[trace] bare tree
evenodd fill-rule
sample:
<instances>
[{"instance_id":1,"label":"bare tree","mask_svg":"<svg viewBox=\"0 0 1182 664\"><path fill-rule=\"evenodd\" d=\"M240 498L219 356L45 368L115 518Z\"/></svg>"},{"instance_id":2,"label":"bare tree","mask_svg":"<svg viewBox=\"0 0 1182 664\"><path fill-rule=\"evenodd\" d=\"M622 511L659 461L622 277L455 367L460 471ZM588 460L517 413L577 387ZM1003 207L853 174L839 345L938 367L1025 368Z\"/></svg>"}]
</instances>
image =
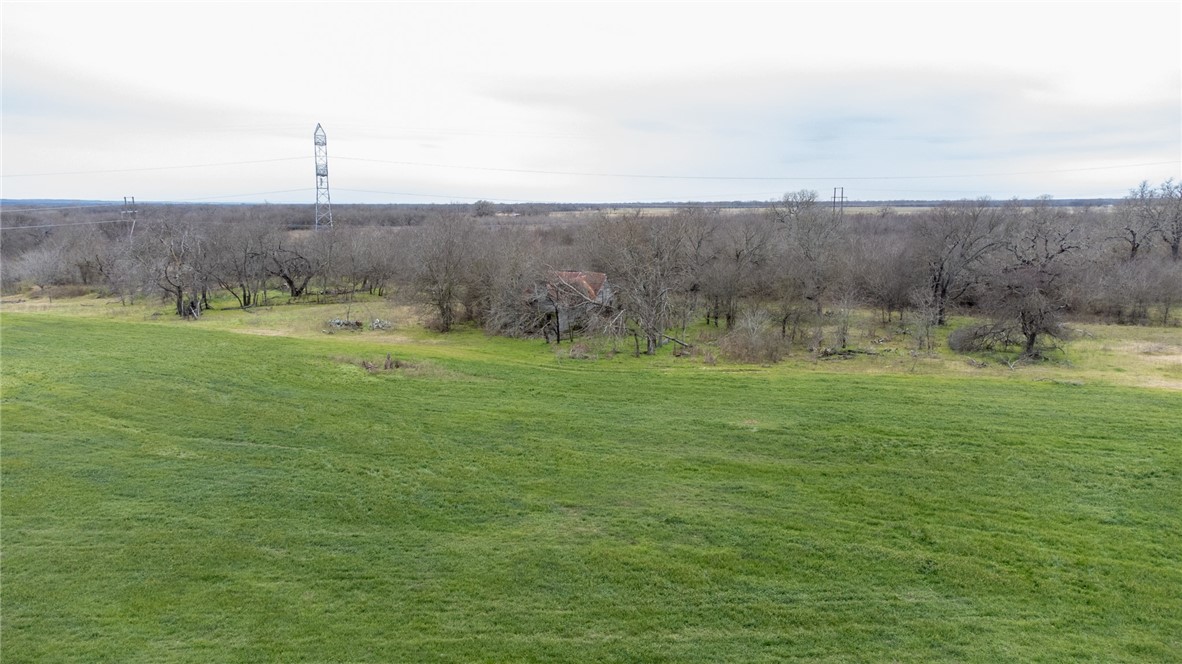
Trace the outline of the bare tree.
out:
<instances>
[{"instance_id":1,"label":"bare tree","mask_svg":"<svg viewBox=\"0 0 1182 664\"><path fill-rule=\"evenodd\" d=\"M477 217L490 217L496 215L496 208L495 204L487 200L478 200L473 206L473 214Z\"/></svg>"},{"instance_id":2,"label":"bare tree","mask_svg":"<svg viewBox=\"0 0 1182 664\"><path fill-rule=\"evenodd\" d=\"M603 215L588 226L585 242L588 252L597 268L608 275L616 294L617 302L634 328L639 353L639 338L644 337L646 353L653 354L666 340L666 332L675 318L677 297L683 293L689 282L689 248L686 239L686 221L685 217L645 218L638 209L633 213L615 217Z\"/></svg>"},{"instance_id":3,"label":"bare tree","mask_svg":"<svg viewBox=\"0 0 1182 664\"><path fill-rule=\"evenodd\" d=\"M494 229L481 227L470 231L467 238L469 243L467 264L463 277L463 304L467 317L483 327L488 333L521 336L537 333L547 312L533 296L540 289L544 294L545 270L542 266L545 253L536 236L519 226Z\"/></svg>"},{"instance_id":4,"label":"bare tree","mask_svg":"<svg viewBox=\"0 0 1182 664\"><path fill-rule=\"evenodd\" d=\"M458 310L466 296L465 292L473 249L471 238L474 223L471 219L456 213L440 213L414 232L410 240L409 270L411 284L417 299L431 307L437 318L437 328L443 332L450 331L457 321Z\"/></svg>"},{"instance_id":5,"label":"bare tree","mask_svg":"<svg viewBox=\"0 0 1182 664\"><path fill-rule=\"evenodd\" d=\"M710 289L719 256L718 237L721 221L721 215L718 209L693 208L682 213L685 221L684 234L687 249L688 271L688 283L681 309L682 313L680 325L683 337L690 320L700 309L703 298L710 298L707 293ZM716 307L706 306L706 322L710 324L712 315L716 326L718 313Z\"/></svg>"},{"instance_id":6,"label":"bare tree","mask_svg":"<svg viewBox=\"0 0 1182 664\"><path fill-rule=\"evenodd\" d=\"M781 249L775 281L780 303L781 333L785 332L789 320L793 321L794 334L804 312L799 304L802 299L808 303L813 323L812 348L819 349L823 341L822 329L825 299L836 283L840 274L839 266L840 246L843 241L844 221L841 215L822 209L818 203L816 191L802 190L784 195L783 200L769 207L769 215L781 230Z\"/></svg>"},{"instance_id":7,"label":"bare tree","mask_svg":"<svg viewBox=\"0 0 1182 664\"><path fill-rule=\"evenodd\" d=\"M199 317L203 306L203 296L208 286L202 264L206 257L207 239L196 224L183 222L169 221L152 224L136 236L136 244L133 251L142 269L165 294L173 300L175 313L184 317Z\"/></svg>"},{"instance_id":8,"label":"bare tree","mask_svg":"<svg viewBox=\"0 0 1182 664\"><path fill-rule=\"evenodd\" d=\"M279 229L270 223L243 219L229 223L219 224L214 227L209 239L211 258L207 265L210 277L223 289L233 295L243 309L258 304L260 293L264 292L268 275L269 248L279 246Z\"/></svg>"},{"instance_id":9,"label":"bare tree","mask_svg":"<svg viewBox=\"0 0 1182 664\"><path fill-rule=\"evenodd\" d=\"M921 286L913 289L910 293L910 302L915 313L912 327L917 351L930 351L934 349L932 331L938 316L938 309L932 289Z\"/></svg>"},{"instance_id":10,"label":"bare tree","mask_svg":"<svg viewBox=\"0 0 1182 664\"><path fill-rule=\"evenodd\" d=\"M51 285L68 282L69 276L65 273L63 260L64 248L58 243L45 243L20 255L14 262L11 272L16 280L30 283L44 290Z\"/></svg>"},{"instance_id":11,"label":"bare tree","mask_svg":"<svg viewBox=\"0 0 1182 664\"><path fill-rule=\"evenodd\" d=\"M1166 208L1157 190L1151 187L1147 181L1143 181L1138 188L1130 190L1129 195L1121 202L1112 218L1113 222L1111 232L1107 239L1123 243L1127 250L1126 260L1134 260L1149 247L1153 240L1162 234Z\"/></svg>"},{"instance_id":12,"label":"bare tree","mask_svg":"<svg viewBox=\"0 0 1182 664\"><path fill-rule=\"evenodd\" d=\"M916 248L926 267L928 285L932 292L932 301L935 307L937 325L946 324L948 306L969 291L980 275L978 269L990 254L1003 246L1004 212L989 204L988 198L975 201L964 201L942 205L932 213L921 218L917 227Z\"/></svg>"},{"instance_id":13,"label":"bare tree","mask_svg":"<svg viewBox=\"0 0 1182 664\"><path fill-rule=\"evenodd\" d=\"M113 293L119 297L122 304L128 304L139 294L145 291L147 278L142 270L142 266L135 258L133 242L131 240L107 244L100 257L100 264L105 284Z\"/></svg>"},{"instance_id":14,"label":"bare tree","mask_svg":"<svg viewBox=\"0 0 1182 664\"><path fill-rule=\"evenodd\" d=\"M723 318L728 330L735 324L741 301L764 290L767 280L767 273L773 256L774 230L768 219L756 217L748 219L737 219L719 226L716 249L707 269L701 272L702 291L709 303L707 317L717 325L719 316Z\"/></svg>"},{"instance_id":15,"label":"bare tree","mask_svg":"<svg viewBox=\"0 0 1182 664\"><path fill-rule=\"evenodd\" d=\"M859 219L859 229L851 234L848 250L850 278L867 303L880 311L882 322L889 323L895 311L901 314L914 303L913 292L916 288L925 286L923 266L919 261L909 237L901 231L907 227L895 216L888 220L864 217Z\"/></svg>"},{"instance_id":16,"label":"bare tree","mask_svg":"<svg viewBox=\"0 0 1182 664\"><path fill-rule=\"evenodd\" d=\"M773 202L768 210L775 221L788 226L792 226L802 219L816 214L819 208L818 195L815 190L804 189L784 194L781 200Z\"/></svg>"},{"instance_id":17,"label":"bare tree","mask_svg":"<svg viewBox=\"0 0 1182 664\"><path fill-rule=\"evenodd\" d=\"M772 326L771 317L762 309L749 309L740 314L736 323L719 342L720 349L728 356L739 361L752 363L773 364L779 361L783 355L783 339L776 334Z\"/></svg>"},{"instance_id":18,"label":"bare tree","mask_svg":"<svg viewBox=\"0 0 1182 664\"><path fill-rule=\"evenodd\" d=\"M1024 357L1036 356L1039 351L1039 341L1045 337L1064 339L1067 333L1062 326L1062 315L1065 308L1062 288L1071 255L1080 248L1077 228L1068 215L1050 205L1045 198L1015 218L1004 244L1005 258L998 262L998 269L987 278L986 304L994 314L994 331L1011 339L1010 329L1020 336Z\"/></svg>"},{"instance_id":19,"label":"bare tree","mask_svg":"<svg viewBox=\"0 0 1182 664\"><path fill-rule=\"evenodd\" d=\"M1174 261L1182 261L1182 182L1176 183L1170 179L1160 185L1158 198L1163 208L1160 223L1160 233L1170 250L1171 256Z\"/></svg>"},{"instance_id":20,"label":"bare tree","mask_svg":"<svg viewBox=\"0 0 1182 664\"><path fill-rule=\"evenodd\" d=\"M290 295L294 299L303 296L313 278L323 274L327 261L323 253L318 250L317 236L330 236L333 230L322 230L317 232L282 233L270 237L271 242L267 249L267 273L283 281Z\"/></svg>"},{"instance_id":21,"label":"bare tree","mask_svg":"<svg viewBox=\"0 0 1182 664\"><path fill-rule=\"evenodd\" d=\"M1161 324L1166 326L1177 325L1177 320L1171 318L1171 312L1173 307L1182 301L1182 261L1172 260L1168 262L1163 261L1159 263L1156 296L1161 318Z\"/></svg>"},{"instance_id":22,"label":"bare tree","mask_svg":"<svg viewBox=\"0 0 1182 664\"><path fill-rule=\"evenodd\" d=\"M515 242L510 238L499 238L498 246L503 247L497 254L498 259L488 267L487 311L483 321L483 328L489 333L519 336L535 333L542 325L545 314L535 306L523 295L544 281L545 270L541 263L539 255L530 251L523 237L520 242Z\"/></svg>"},{"instance_id":23,"label":"bare tree","mask_svg":"<svg viewBox=\"0 0 1182 664\"><path fill-rule=\"evenodd\" d=\"M396 261L398 254L396 250L397 245L405 241L405 234L398 229L378 228L362 228L354 250L360 253L359 263L362 267L362 286L372 294L383 296L396 275L398 268Z\"/></svg>"}]
</instances>

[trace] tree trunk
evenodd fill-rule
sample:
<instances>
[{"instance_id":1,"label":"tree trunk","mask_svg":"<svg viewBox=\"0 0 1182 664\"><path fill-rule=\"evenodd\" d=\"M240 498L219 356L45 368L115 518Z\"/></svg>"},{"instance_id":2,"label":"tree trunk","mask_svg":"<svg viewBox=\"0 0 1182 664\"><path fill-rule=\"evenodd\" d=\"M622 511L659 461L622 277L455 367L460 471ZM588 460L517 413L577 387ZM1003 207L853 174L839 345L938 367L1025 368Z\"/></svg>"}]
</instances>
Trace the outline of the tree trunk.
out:
<instances>
[{"instance_id":1,"label":"tree trunk","mask_svg":"<svg viewBox=\"0 0 1182 664\"><path fill-rule=\"evenodd\" d=\"M561 327L562 323L560 310L558 304L554 302L554 316L556 336L556 341L557 345L561 345Z\"/></svg>"},{"instance_id":2,"label":"tree trunk","mask_svg":"<svg viewBox=\"0 0 1182 664\"><path fill-rule=\"evenodd\" d=\"M1029 332L1025 334L1025 345L1023 354L1027 356L1033 356L1038 334L1038 332Z\"/></svg>"}]
</instances>

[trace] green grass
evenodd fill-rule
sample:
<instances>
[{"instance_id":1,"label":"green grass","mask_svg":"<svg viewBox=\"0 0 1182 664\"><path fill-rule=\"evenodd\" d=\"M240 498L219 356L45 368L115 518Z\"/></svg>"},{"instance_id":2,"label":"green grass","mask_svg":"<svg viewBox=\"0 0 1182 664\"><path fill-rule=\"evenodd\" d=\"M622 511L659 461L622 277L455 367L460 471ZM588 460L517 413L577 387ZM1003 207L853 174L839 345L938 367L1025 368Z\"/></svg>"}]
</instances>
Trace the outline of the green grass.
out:
<instances>
[{"instance_id":1,"label":"green grass","mask_svg":"<svg viewBox=\"0 0 1182 664\"><path fill-rule=\"evenodd\" d=\"M388 333L323 335L312 321L339 314L275 307L285 319L256 324L243 312L218 312L195 324L127 312L112 316L4 313L2 324L2 642L3 662L78 661L670 661L1166 661L1182 652L1182 392L1085 381L1015 379L1009 369L913 372L884 360L860 367L796 360L771 368L725 366L663 357L561 362L541 343L486 338L472 331L443 338L406 327ZM371 375L356 363L388 352L413 366ZM235 333L295 329L297 337Z\"/></svg>"}]
</instances>

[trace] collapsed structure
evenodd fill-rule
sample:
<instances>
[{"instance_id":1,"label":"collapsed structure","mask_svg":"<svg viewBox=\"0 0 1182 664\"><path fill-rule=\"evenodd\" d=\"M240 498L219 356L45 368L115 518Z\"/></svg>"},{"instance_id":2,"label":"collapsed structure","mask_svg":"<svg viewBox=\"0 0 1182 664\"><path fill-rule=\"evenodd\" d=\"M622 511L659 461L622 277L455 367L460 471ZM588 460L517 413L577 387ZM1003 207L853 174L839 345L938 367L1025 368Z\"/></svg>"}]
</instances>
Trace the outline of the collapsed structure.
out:
<instances>
[{"instance_id":1,"label":"collapsed structure","mask_svg":"<svg viewBox=\"0 0 1182 664\"><path fill-rule=\"evenodd\" d=\"M569 336L573 330L585 328L594 317L603 313L611 307L613 302L613 294L605 273L582 271L553 271L548 274L545 282L536 284L528 294L528 300L537 312L541 331L548 342L552 335L555 341L560 341L564 335Z\"/></svg>"}]
</instances>

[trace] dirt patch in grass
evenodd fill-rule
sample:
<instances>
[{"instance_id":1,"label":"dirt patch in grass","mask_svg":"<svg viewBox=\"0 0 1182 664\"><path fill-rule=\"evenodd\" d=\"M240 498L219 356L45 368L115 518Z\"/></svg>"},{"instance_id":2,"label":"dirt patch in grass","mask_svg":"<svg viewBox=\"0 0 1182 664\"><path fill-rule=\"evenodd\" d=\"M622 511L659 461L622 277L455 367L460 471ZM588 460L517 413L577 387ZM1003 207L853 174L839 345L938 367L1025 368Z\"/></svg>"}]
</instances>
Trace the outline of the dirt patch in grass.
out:
<instances>
[{"instance_id":1,"label":"dirt patch in grass","mask_svg":"<svg viewBox=\"0 0 1182 664\"><path fill-rule=\"evenodd\" d=\"M1144 361L1160 365L1177 365L1182 366L1182 353L1174 353L1172 354L1159 354L1149 355L1143 358Z\"/></svg>"},{"instance_id":2,"label":"dirt patch in grass","mask_svg":"<svg viewBox=\"0 0 1182 664\"><path fill-rule=\"evenodd\" d=\"M1136 342L1121 344L1116 347L1115 352L1126 355L1136 374L1134 384L1146 387L1163 388L1182 391L1182 344L1158 340L1146 340Z\"/></svg>"},{"instance_id":3,"label":"dirt patch in grass","mask_svg":"<svg viewBox=\"0 0 1182 664\"><path fill-rule=\"evenodd\" d=\"M1142 387L1170 389L1171 390L1182 391L1182 379L1178 380L1173 380L1166 378L1158 378L1148 377L1136 384Z\"/></svg>"},{"instance_id":4,"label":"dirt patch in grass","mask_svg":"<svg viewBox=\"0 0 1182 664\"><path fill-rule=\"evenodd\" d=\"M360 372L376 375L403 376L407 377L446 380L471 380L472 377L452 370L429 361L417 359L412 361L395 357L391 354L387 357L380 357L334 356L332 360L338 363L353 366Z\"/></svg>"},{"instance_id":5,"label":"dirt patch in grass","mask_svg":"<svg viewBox=\"0 0 1182 664\"><path fill-rule=\"evenodd\" d=\"M1118 351L1127 352L1145 356L1162 356L1174 359L1182 358L1182 344L1159 341L1140 341L1124 344L1118 347Z\"/></svg>"},{"instance_id":6,"label":"dirt patch in grass","mask_svg":"<svg viewBox=\"0 0 1182 664\"><path fill-rule=\"evenodd\" d=\"M270 329L242 329L238 330L232 330L240 333L261 336L275 337L280 336L290 336L290 333L286 331Z\"/></svg>"}]
</instances>

